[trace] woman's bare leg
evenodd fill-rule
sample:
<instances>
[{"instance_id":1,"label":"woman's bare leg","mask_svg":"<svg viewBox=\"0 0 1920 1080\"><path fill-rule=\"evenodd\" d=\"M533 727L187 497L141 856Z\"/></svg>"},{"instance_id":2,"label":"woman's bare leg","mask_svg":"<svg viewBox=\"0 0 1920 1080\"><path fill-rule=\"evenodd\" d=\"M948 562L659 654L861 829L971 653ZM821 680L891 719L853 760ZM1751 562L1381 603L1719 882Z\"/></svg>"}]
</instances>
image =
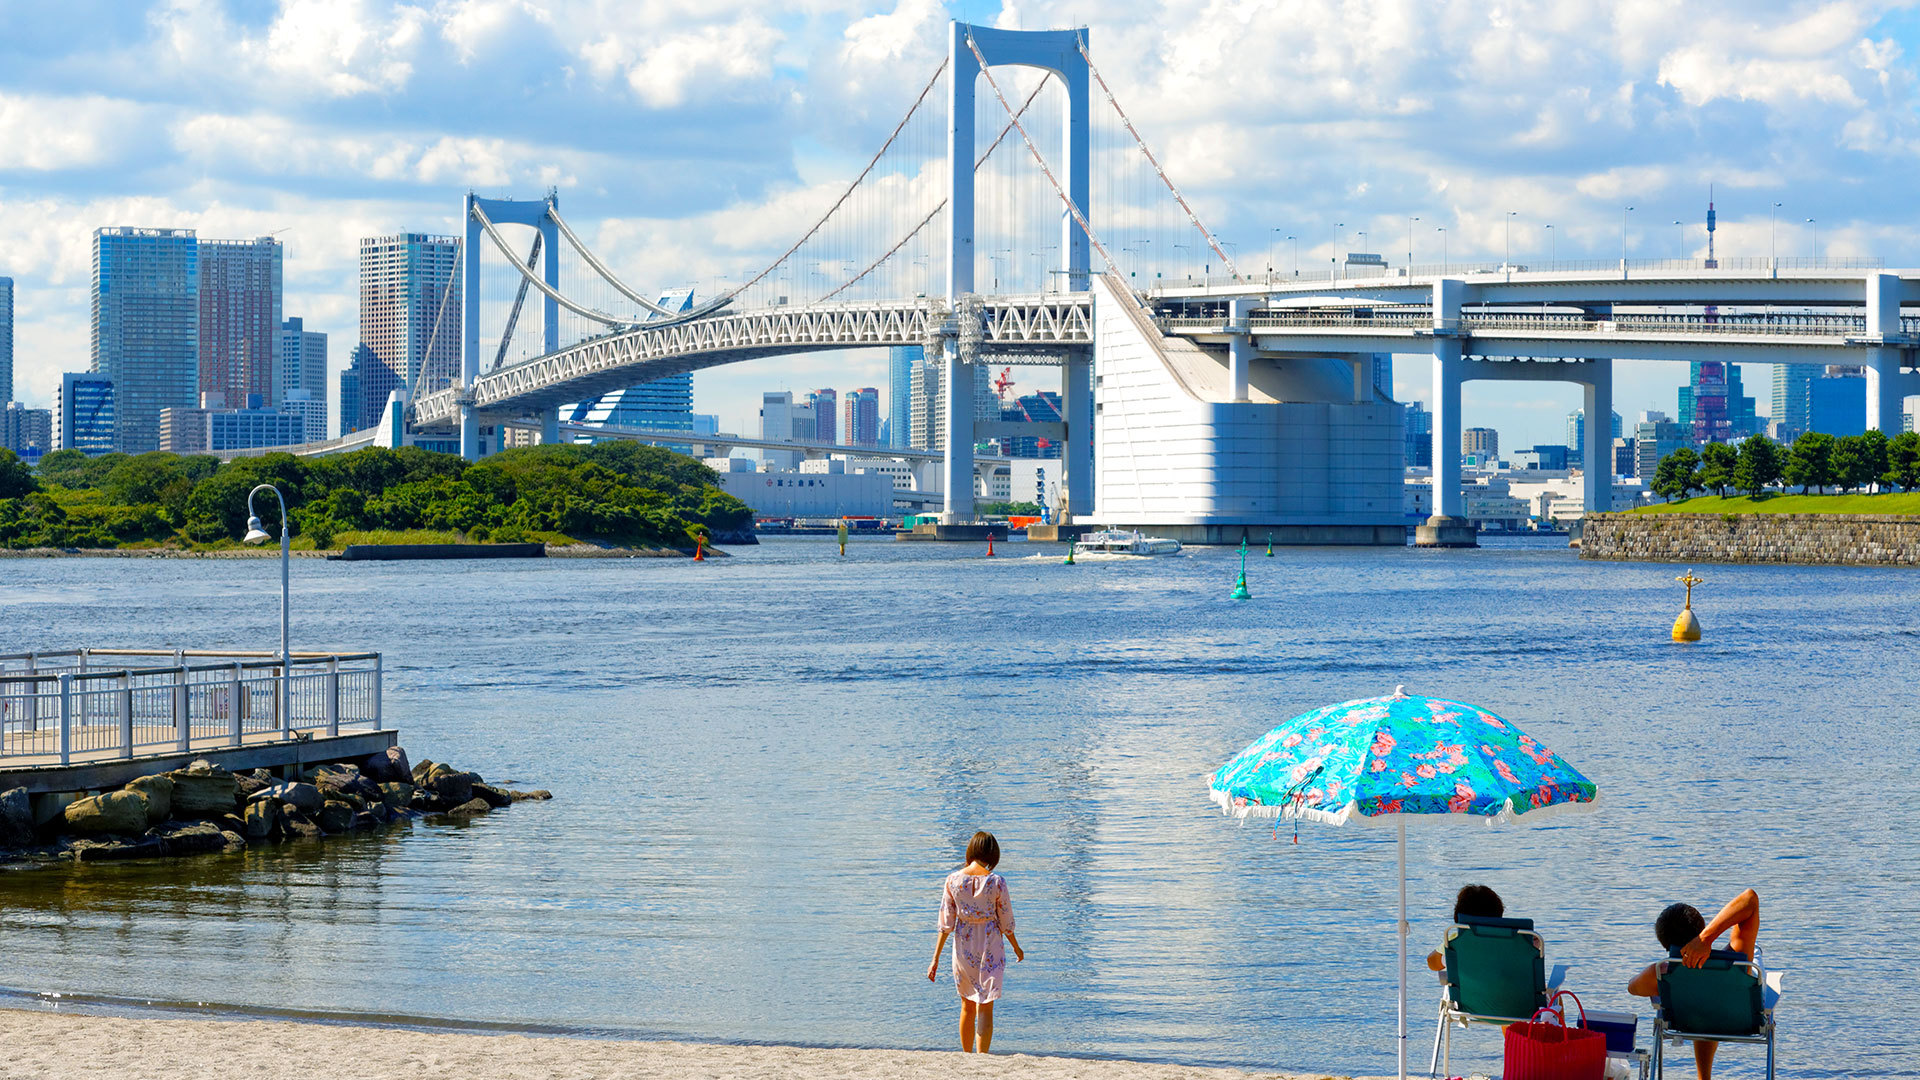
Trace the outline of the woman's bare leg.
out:
<instances>
[{"instance_id":1,"label":"woman's bare leg","mask_svg":"<svg viewBox=\"0 0 1920 1080\"><path fill-rule=\"evenodd\" d=\"M964 997L961 1002L960 1035L962 1052L973 1052L975 1048L975 1028L978 1003Z\"/></svg>"},{"instance_id":2,"label":"woman's bare leg","mask_svg":"<svg viewBox=\"0 0 1920 1080\"><path fill-rule=\"evenodd\" d=\"M978 1004L976 1025L978 1042L978 1051L983 1054L989 1052L993 1034L993 1013L994 1005L991 1001Z\"/></svg>"},{"instance_id":3,"label":"woman's bare leg","mask_svg":"<svg viewBox=\"0 0 1920 1080\"><path fill-rule=\"evenodd\" d=\"M1708 1040L1696 1040L1694 1044L1696 1058L1697 1074L1700 1080L1710 1080L1712 1073L1712 1065L1718 1045L1716 1041Z\"/></svg>"}]
</instances>

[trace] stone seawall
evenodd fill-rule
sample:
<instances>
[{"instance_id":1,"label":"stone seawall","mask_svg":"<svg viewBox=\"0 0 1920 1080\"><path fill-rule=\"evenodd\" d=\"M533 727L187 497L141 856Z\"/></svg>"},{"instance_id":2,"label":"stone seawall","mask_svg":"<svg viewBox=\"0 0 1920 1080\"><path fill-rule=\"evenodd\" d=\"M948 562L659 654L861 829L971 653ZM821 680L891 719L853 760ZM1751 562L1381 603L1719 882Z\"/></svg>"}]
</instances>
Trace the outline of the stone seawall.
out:
<instances>
[{"instance_id":1,"label":"stone seawall","mask_svg":"<svg viewBox=\"0 0 1920 1080\"><path fill-rule=\"evenodd\" d=\"M1587 516L1580 538L1580 558L1600 560L1710 563L1757 563L1878 566L1920 566L1920 516L1900 515L1610 513Z\"/></svg>"}]
</instances>

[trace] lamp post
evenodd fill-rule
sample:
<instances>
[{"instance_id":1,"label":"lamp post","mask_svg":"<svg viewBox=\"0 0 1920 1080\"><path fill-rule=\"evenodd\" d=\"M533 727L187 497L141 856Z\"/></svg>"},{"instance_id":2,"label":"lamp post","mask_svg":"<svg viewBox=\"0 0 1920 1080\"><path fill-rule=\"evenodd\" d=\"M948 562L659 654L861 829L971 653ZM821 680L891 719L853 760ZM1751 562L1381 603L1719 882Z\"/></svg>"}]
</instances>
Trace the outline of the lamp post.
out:
<instances>
[{"instance_id":1,"label":"lamp post","mask_svg":"<svg viewBox=\"0 0 1920 1080\"><path fill-rule=\"evenodd\" d=\"M270 484L261 484L250 490L247 499L249 518L243 543L256 545L271 540L253 509L253 499L261 491L273 491L280 506L280 530L282 575L281 634L280 720L283 734L291 732L290 693L289 606L290 588L290 537L284 498L277 488Z\"/></svg>"},{"instance_id":2,"label":"lamp post","mask_svg":"<svg viewBox=\"0 0 1920 1080\"><path fill-rule=\"evenodd\" d=\"M1344 229L1344 223L1336 223L1334 236L1332 242L1332 249L1330 253L1330 280L1338 280L1339 260L1338 255L1340 230Z\"/></svg>"},{"instance_id":3,"label":"lamp post","mask_svg":"<svg viewBox=\"0 0 1920 1080\"><path fill-rule=\"evenodd\" d=\"M1557 237L1554 232L1554 224L1548 224L1544 226L1550 243L1550 255L1549 262L1550 266L1557 263Z\"/></svg>"},{"instance_id":4,"label":"lamp post","mask_svg":"<svg viewBox=\"0 0 1920 1080\"><path fill-rule=\"evenodd\" d=\"M1439 235L1443 251L1442 276L1447 273L1448 265L1447 242L1447 229L1443 226L1436 229Z\"/></svg>"},{"instance_id":5,"label":"lamp post","mask_svg":"<svg viewBox=\"0 0 1920 1080\"><path fill-rule=\"evenodd\" d=\"M1771 203L1770 212L1770 263L1777 267L1777 211L1783 204L1777 201Z\"/></svg>"},{"instance_id":6,"label":"lamp post","mask_svg":"<svg viewBox=\"0 0 1920 1080\"><path fill-rule=\"evenodd\" d=\"M1634 207L1629 205L1623 207L1622 244L1622 250L1621 267L1624 272L1626 268L1628 247L1628 216Z\"/></svg>"},{"instance_id":7,"label":"lamp post","mask_svg":"<svg viewBox=\"0 0 1920 1080\"><path fill-rule=\"evenodd\" d=\"M1817 261L1819 256L1818 235L1818 231L1816 219L1810 217L1805 220L1812 228L1812 237L1810 251L1810 258Z\"/></svg>"},{"instance_id":8,"label":"lamp post","mask_svg":"<svg viewBox=\"0 0 1920 1080\"><path fill-rule=\"evenodd\" d=\"M1517 215L1517 211L1508 211L1505 216L1505 242L1506 252L1504 261L1503 270L1510 273L1512 269L1511 258L1511 226L1513 218Z\"/></svg>"},{"instance_id":9,"label":"lamp post","mask_svg":"<svg viewBox=\"0 0 1920 1080\"><path fill-rule=\"evenodd\" d=\"M1676 220L1671 223L1677 228L1678 247L1677 250L1679 259L1685 259L1684 223L1680 220Z\"/></svg>"},{"instance_id":10,"label":"lamp post","mask_svg":"<svg viewBox=\"0 0 1920 1080\"><path fill-rule=\"evenodd\" d=\"M1276 227L1269 230L1269 259L1268 272L1270 277L1275 271L1275 266L1277 250L1277 238L1282 230Z\"/></svg>"},{"instance_id":11,"label":"lamp post","mask_svg":"<svg viewBox=\"0 0 1920 1080\"><path fill-rule=\"evenodd\" d=\"M1290 235L1286 237L1293 245L1293 276L1297 279L1299 276L1299 244L1297 235Z\"/></svg>"},{"instance_id":12,"label":"lamp post","mask_svg":"<svg viewBox=\"0 0 1920 1080\"><path fill-rule=\"evenodd\" d=\"M1191 246L1177 243L1171 246L1176 252L1183 251L1191 251ZM1190 271L1183 266L1181 272L1182 272L1190 283L1191 280ZM1176 256L1177 261L1180 257Z\"/></svg>"},{"instance_id":13,"label":"lamp post","mask_svg":"<svg viewBox=\"0 0 1920 1080\"><path fill-rule=\"evenodd\" d=\"M1409 280L1413 275L1414 224L1421 220L1416 216L1409 216L1408 263L1408 274Z\"/></svg>"}]
</instances>

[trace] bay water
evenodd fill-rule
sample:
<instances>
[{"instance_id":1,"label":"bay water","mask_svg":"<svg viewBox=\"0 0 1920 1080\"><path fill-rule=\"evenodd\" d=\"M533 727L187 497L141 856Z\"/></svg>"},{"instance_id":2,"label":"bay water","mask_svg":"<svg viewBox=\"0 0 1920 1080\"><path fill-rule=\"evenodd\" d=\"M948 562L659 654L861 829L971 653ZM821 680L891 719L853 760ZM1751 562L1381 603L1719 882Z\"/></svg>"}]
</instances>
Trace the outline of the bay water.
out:
<instances>
[{"instance_id":1,"label":"bay water","mask_svg":"<svg viewBox=\"0 0 1920 1080\"><path fill-rule=\"evenodd\" d=\"M27 1007L303 1016L625 1037L915 1048L954 1047L957 1003L949 976L927 982L940 883L977 827L997 833L1027 961L1010 968L995 1050L1381 1074L1394 1064L1396 859L1390 830L1233 823L1207 800L1204 776L1274 724L1315 706L1394 690L1469 700L1518 723L1599 783L1599 807L1537 827L1418 822L1410 828L1410 1058L1425 1069L1439 987L1419 961L1441 939L1459 885L1486 882L1537 924L1588 1008L1640 1012L1624 983L1657 954L1652 917L1675 899L1711 912L1744 886L1760 891L1764 959L1787 974L1779 1025L1782 1076L1920 1076L1919 818L1913 807L1920 732L1920 578L1905 570L1706 566L1696 598L1706 640L1684 647L1668 640L1682 566L1582 563L1555 541L1494 541L1480 550L1253 549L1250 602L1227 600L1239 556L1225 549L1060 566L1061 547L1007 543L993 560L974 547L858 538L840 558L831 539L789 538L704 563L660 559L294 565L294 648L383 652L387 714L409 752L556 795L465 823L417 822L374 835L167 862L73 866L0 874L0 996ZM0 652L84 646L275 647L278 566L254 559L0 559ZM1456 1035L1455 1070L1498 1071L1498 1032ZM1727 1047L1716 1075L1761 1076L1759 1050Z\"/></svg>"}]
</instances>

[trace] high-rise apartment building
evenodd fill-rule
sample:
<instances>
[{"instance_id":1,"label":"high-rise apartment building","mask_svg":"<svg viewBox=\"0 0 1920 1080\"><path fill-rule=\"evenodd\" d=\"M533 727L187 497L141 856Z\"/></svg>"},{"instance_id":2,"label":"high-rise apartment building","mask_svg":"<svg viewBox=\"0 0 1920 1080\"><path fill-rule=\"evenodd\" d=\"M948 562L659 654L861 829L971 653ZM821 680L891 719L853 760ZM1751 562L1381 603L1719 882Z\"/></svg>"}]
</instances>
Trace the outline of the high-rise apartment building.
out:
<instances>
[{"instance_id":1,"label":"high-rise apartment building","mask_svg":"<svg viewBox=\"0 0 1920 1080\"><path fill-rule=\"evenodd\" d=\"M1403 435L1404 439L1403 462L1406 467L1432 468L1432 413L1419 402L1411 402L1404 405L1403 420Z\"/></svg>"},{"instance_id":2,"label":"high-rise apartment building","mask_svg":"<svg viewBox=\"0 0 1920 1080\"><path fill-rule=\"evenodd\" d=\"M1063 420L1061 394L1053 391L1042 391L1034 394L1022 395L1000 409L1000 420L1019 423L1057 423ZM1062 443L1050 438L1027 435L997 438L1001 453L1014 458L1059 459L1062 454Z\"/></svg>"},{"instance_id":3,"label":"high-rise apartment building","mask_svg":"<svg viewBox=\"0 0 1920 1080\"><path fill-rule=\"evenodd\" d=\"M912 405L912 370L922 362L923 350L921 346L894 346L889 348L889 394L886 414L889 433L888 446L897 449L905 449L913 446Z\"/></svg>"},{"instance_id":4,"label":"high-rise apartment building","mask_svg":"<svg viewBox=\"0 0 1920 1080\"><path fill-rule=\"evenodd\" d=\"M1866 375L1863 367L1834 365L1825 367L1819 377L1809 381L1809 430L1839 437L1864 434L1866 427Z\"/></svg>"},{"instance_id":5,"label":"high-rise apartment building","mask_svg":"<svg viewBox=\"0 0 1920 1080\"><path fill-rule=\"evenodd\" d=\"M93 252L91 371L105 378L112 393L113 449L133 454L159 449L159 410L168 406L191 407L197 403L199 374L199 250L194 230L116 227L95 230Z\"/></svg>"},{"instance_id":6,"label":"high-rise apartment building","mask_svg":"<svg viewBox=\"0 0 1920 1080\"><path fill-rule=\"evenodd\" d=\"M336 434L343 436L367 426L362 418L366 408L361 389L361 373L365 366L371 366L371 352L363 345L355 347L351 364L341 372L338 383L338 416Z\"/></svg>"},{"instance_id":7,"label":"high-rise apartment building","mask_svg":"<svg viewBox=\"0 0 1920 1080\"><path fill-rule=\"evenodd\" d=\"M343 411L343 430L359 430L374 425L393 390L405 392L417 382L420 394L444 387L459 377L462 335L461 294L453 284L461 242L458 238L412 233L362 239L360 247L360 344L366 348L371 362L361 366L358 352L358 403L351 428L345 426L349 418Z\"/></svg>"},{"instance_id":8,"label":"high-rise apartment building","mask_svg":"<svg viewBox=\"0 0 1920 1080\"><path fill-rule=\"evenodd\" d=\"M279 363L275 401L285 404L296 391L305 393L300 411L308 420L306 442L327 439L327 362L328 337L325 333L305 331L303 318L291 317L283 320L280 326Z\"/></svg>"},{"instance_id":9,"label":"high-rise apartment building","mask_svg":"<svg viewBox=\"0 0 1920 1080\"><path fill-rule=\"evenodd\" d=\"M32 460L54 449L52 441L52 418L50 410L29 408L19 402L6 402L0 410L0 446L12 451L23 458Z\"/></svg>"},{"instance_id":10,"label":"high-rise apartment building","mask_svg":"<svg viewBox=\"0 0 1920 1080\"><path fill-rule=\"evenodd\" d=\"M1814 429L1811 425L1811 382L1821 377L1824 370L1821 365L1791 364L1774 366L1769 424L1774 438L1788 443L1801 434Z\"/></svg>"},{"instance_id":11,"label":"high-rise apartment building","mask_svg":"<svg viewBox=\"0 0 1920 1080\"><path fill-rule=\"evenodd\" d=\"M812 391L808 394L807 403L812 408L817 428L811 437L812 441L830 444L835 444L839 442L837 429L838 411L836 391L830 388Z\"/></svg>"},{"instance_id":12,"label":"high-rise apartment building","mask_svg":"<svg viewBox=\"0 0 1920 1080\"><path fill-rule=\"evenodd\" d=\"M1566 421L1567 436L1566 434L1567 459L1570 465L1579 466L1584 463L1585 431L1585 416L1583 408L1568 413ZM1609 439L1617 439L1623 436L1623 422L1618 412L1612 412Z\"/></svg>"},{"instance_id":13,"label":"high-rise apartment building","mask_svg":"<svg viewBox=\"0 0 1920 1080\"><path fill-rule=\"evenodd\" d=\"M198 392L222 394L227 401L242 401L255 394L270 402L277 400L282 303L283 246L270 236L249 240L199 240Z\"/></svg>"},{"instance_id":14,"label":"high-rise apartment building","mask_svg":"<svg viewBox=\"0 0 1920 1080\"><path fill-rule=\"evenodd\" d=\"M946 395L942 391L943 370L940 365L915 362L910 366L910 418L913 449L943 450L945 446ZM970 365L975 378L974 413L976 419L997 420L1000 414L1000 399L991 387L991 372L984 364Z\"/></svg>"},{"instance_id":15,"label":"high-rise apartment building","mask_svg":"<svg viewBox=\"0 0 1920 1080\"><path fill-rule=\"evenodd\" d=\"M877 388L867 387L849 393L844 402L845 419L844 436L846 444L857 446L879 446L879 392Z\"/></svg>"},{"instance_id":16,"label":"high-rise apartment building","mask_svg":"<svg viewBox=\"0 0 1920 1080\"><path fill-rule=\"evenodd\" d=\"M117 428L115 420L116 394L112 380L105 375L64 372L53 412L53 440L56 449L77 449L89 454L107 453L117 449ZM159 418L157 412L154 419L155 440L157 449Z\"/></svg>"},{"instance_id":17,"label":"high-rise apartment building","mask_svg":"<svg viewBox=\"0 0 1920 1080\"><path fill-rule=\"evenodd\" d=\"M14 399L14 316L15 303L13 278L0 276L0 406Z\"/></svg>"},{"instance_id":18,"label":"high-rise apartment building","mask_svg":"<svg viewBox=\"0 0 1920 1080\"><path fill-rule=\"evenodd\" d=\"M1477 427L1465 429L1462 434L1461 453L1475 465L1486 466L1496 462L1499 456L1498 433L1496 429Z\"/></svg>"},{"instance_id":19,"label":"high-rise apartment building","mask_svg":"<svg viewBox=\"0 0 1920 1080\"><path fill-rule=\"evenodd\" d=\"M1652 483L1660 460L1677 449L1692 446L1691 429L1686 425L1668 420L1664 413L1651 411L1642 413L1632 441L1634 456L1634 469L1632 474L1644 483Z\"/></svg>"},{"instance_id":20,"label":"high-rise apartment building","mask_svg":"<svg viewBox=\"0 0 1920 1080\"><path fill-rule=\"evenodd\" d=\"M760 413L762 441L813 442L818 429L817 421L811 404L795 402L792 392L764 392ZM804 456L800 451L762 451L762 459L776 469L795 470Z\"/></svg>"}]
</instances>

